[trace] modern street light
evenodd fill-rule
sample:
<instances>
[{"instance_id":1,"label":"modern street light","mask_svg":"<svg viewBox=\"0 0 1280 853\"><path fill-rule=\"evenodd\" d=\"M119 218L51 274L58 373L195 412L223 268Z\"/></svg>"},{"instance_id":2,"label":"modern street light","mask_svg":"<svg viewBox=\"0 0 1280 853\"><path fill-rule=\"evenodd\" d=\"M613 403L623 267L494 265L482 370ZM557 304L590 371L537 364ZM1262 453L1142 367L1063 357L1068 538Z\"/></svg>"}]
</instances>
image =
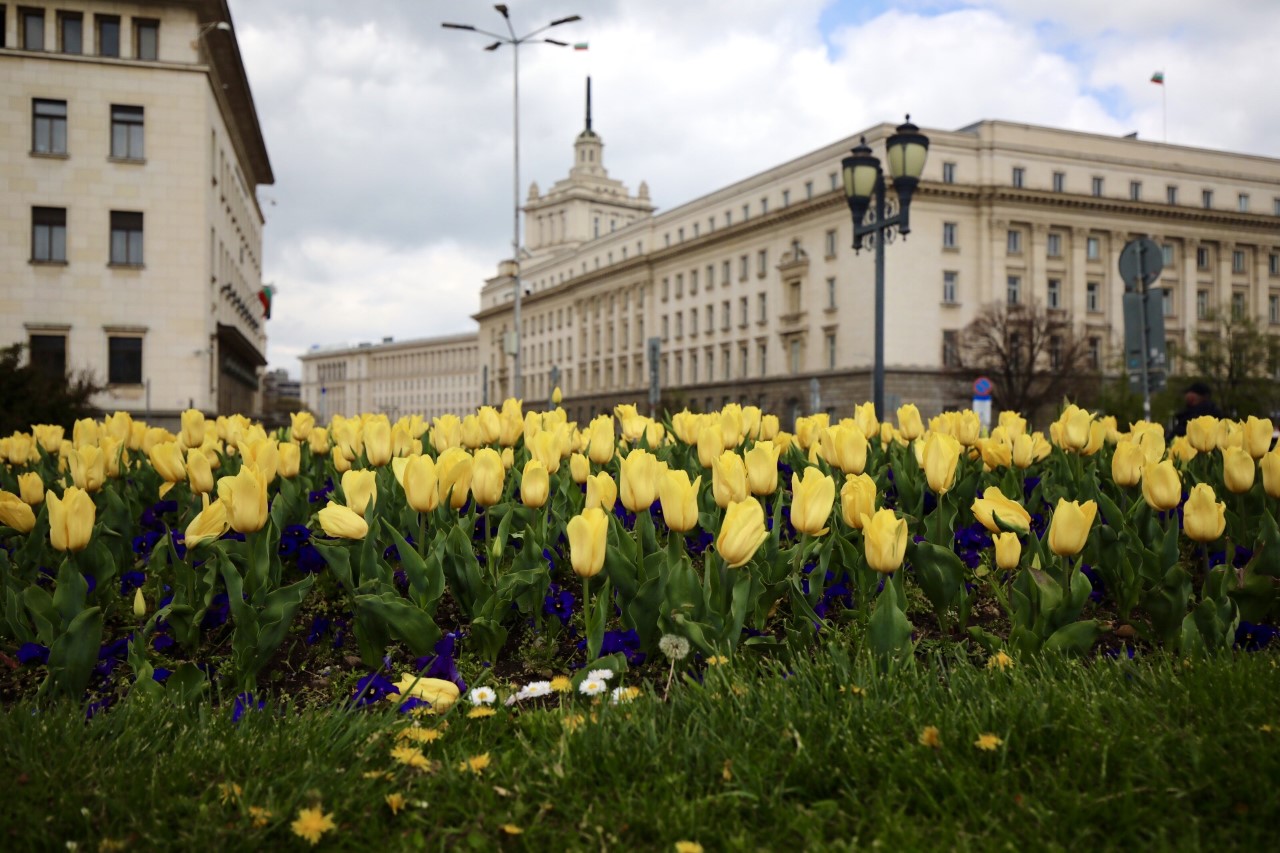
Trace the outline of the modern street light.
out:
<instances>
[{"instance_id":1,"label":"modern street light","mask_svg":"<svg viewBox=\"0 0 1280 853\"><path fill-rule=\"evenodd\" d=\"M506 4L495 4L494 8L504 18L508 31L507 36L479 29L470 24L442 23L443 28L476 32L498 40L484 47L485 51L495 51L504 44L512 46L514 91L513 102L513 140L514 158L513 181L513 253L514 275L513 319L515 344L513 358L513 397L523 399L522 366L521 303L522 299L520 233L519 116L519 46L529 41L538 41L566 48L568 43L548 38L534 39L538 35L555 26L580 21L580 16L574 15L557 19L544 26L525 35L517 37Z\"/></svg>"},{"instance_id":2,"label":"modern street light","mask_svg":"<svg viewBox=\"0 0 1280 853\"><path fill-rule=\"evenodd\" d=\"M890 174L898 202L891 207L886 197L887 190L880 161L866 144L865 137L842 162L844 188L854 225L853 249L857 252L863 247L864 237L870 237L875 249L875 326L873 400L877 416L884 418L884 244L893 239L895 232L905 238L909 231L909 212L912 196L918 184L927 155L929 140L908 117L887 140L887 152ZM868 215L874 195L874 210Z\"/></svg>"}]
</instances>

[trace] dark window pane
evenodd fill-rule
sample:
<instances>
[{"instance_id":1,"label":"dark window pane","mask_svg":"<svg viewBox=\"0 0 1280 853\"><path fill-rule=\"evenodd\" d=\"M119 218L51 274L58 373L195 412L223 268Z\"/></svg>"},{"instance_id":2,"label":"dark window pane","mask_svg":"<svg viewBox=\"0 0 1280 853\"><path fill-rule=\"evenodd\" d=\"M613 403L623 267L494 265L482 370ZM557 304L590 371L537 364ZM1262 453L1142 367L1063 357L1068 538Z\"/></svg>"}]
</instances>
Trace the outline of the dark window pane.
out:
<instances>
[{"instance_id":1,"label":"dark window pane","mask_svg":"<svg viewBox=\"0 0 1280 853\"><path fill-rule=\"evenodd\" d=\"M142 384L142 339L135 337L110 337L109 342L109 372L108 381L112 384Z\"/></svg>"},{"instance_id":2,"label":"dark window pane","mask_svg":"<svg viewBox=\"0 0 1280 853\"><path fill-rule=\"evenodd\" d=\"M156 60L158 56L158 33L159 23L152 21L146 22L137 22L135 29L135 45L137 58L141 60Z\"/></svg>"},{"instance_id":3,"label":"dark window pane","mask_svg":"<svg viewBox=\"0 0 1280 853\"><path fill-rule=\"evenodd\" d=\"M112 211L111 216L110 253L110 264L141 265L143 261L143 213Z\"/></svg>"},{"instance_id":4,"label":"dark window pane","mask_svg":"<svg viewBox=\"0 0 1280 853\"><path fill-rule=\"evenodd\" d=\"M119 18L98 17L98 51L100 56L119 57L120 53L119 26Z\"/></svg>"},{"instance_id":5,"label":"dark window pane","mask_svg":"<svg viewBox=\"0 0 1280 853\"><path fill-rule=\"evenodd\" d=\"M51 377L59 377L66 374L66 338L62 335L31 335L29 342L30 363L39 371Z\"/></svg>"},{"instance_id":6,"label":"dark window pane","mask_svg":"<svg viewBox=\"0 0 1280 853\"><path fill-rule=\"evenodd\" d=\"M82 26L83 22L80 16L63 15L60 20L61 28L61 52L69 54L79 54L83 53L82 34Z\"/></svg>"},{"instance_id":7,"label":"dark window pane","mask_svg":"<svg viewBox=\"0 0 1280 853\"><path fill-rule=\"evenodd\" d=\"M23 48L29 50L44 50L44 11L27 11L22 13L23 25Z\"/></svg>"},{"instance_id":8,"label":"dark window pane","mask_svg":"<svg viewBox=\"0 0 1280 853\"><path fill-rule=\"evenodd\" d=\"M32 208L32 260L39 261L66 262L65 209L57 208Z\"/></svg>"},{"instance_id":9,"label":"dark window pane","mask_svg":"<svg viewBox=\"0 0 1280 853\"><path fill-rule=\"evenodd\" d=\"M144 158L143 145L143 108L126 106L112 105L112 121L111 156L116 158L131 159L140 159Z\"/></svg>"}]
</instances>

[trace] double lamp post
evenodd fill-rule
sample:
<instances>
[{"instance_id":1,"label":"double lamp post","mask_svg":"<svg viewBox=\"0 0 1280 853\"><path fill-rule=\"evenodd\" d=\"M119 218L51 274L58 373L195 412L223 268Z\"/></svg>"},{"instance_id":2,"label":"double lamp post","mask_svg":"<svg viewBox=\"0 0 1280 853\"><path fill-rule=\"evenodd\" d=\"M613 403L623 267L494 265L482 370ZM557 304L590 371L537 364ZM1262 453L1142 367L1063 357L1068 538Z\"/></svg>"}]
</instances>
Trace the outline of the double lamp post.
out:
<instances>
[{"instance_id":1,"label":"double lamp post","mask_svg":"<svg viewBox=\"0 0 1280 853\"><path fill-rule=\"evenodd\" d=\"M856 253L864 246L864 238L871 238L875 253L874 310L875 316L873 400L877 416L884 419L884 302L885 280L884 245L898 233L905 237L909 232L909 213L912 196L919 182L927 155L929 140L908 118L888 139L886 144L890 176L898 201L892 208L886 197L887 186L880 161L866 144L865 138L842 163L844 189L853 220L854 232L852 246Z\"/></svg>"}]
</instances>

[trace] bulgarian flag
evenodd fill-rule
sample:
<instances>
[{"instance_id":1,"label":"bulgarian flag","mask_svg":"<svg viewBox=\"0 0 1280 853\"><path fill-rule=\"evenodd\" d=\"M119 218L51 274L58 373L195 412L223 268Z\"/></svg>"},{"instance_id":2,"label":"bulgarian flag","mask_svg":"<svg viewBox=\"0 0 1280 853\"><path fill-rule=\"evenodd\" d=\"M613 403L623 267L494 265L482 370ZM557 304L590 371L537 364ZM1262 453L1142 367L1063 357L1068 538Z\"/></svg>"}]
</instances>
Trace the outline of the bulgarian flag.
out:
<instances>
[{"instance_id":1,"label":"bulgarian flag","mask_svg":"<svg viewBox=\"0 0 1280 853\"><path fill-rule=\"evenodd\" d=\"M263 286L259 292L258 296L264 311L264 319L271 319L271 307L275 289L272 285L268 284Z\"/></svg>"},{"instance_id":2,"label":"bulgarian flag","mask_svg":"<svg viewBox=\"0 0 1280 853\"><path fill-rule=\"evenodd\" d=\"M1164 75L1163 71L1155 71L1151 77L1150 82L1161 85L1165 84L1164 83Z\"/></svg>"},{"instance_id":3,"label":"bulgarian flag","mask_svg":"<svg viewBox=\"0 0 1280 853\"><path fill-rule=\"evenodd\" d=\"M575 51L584 51L588 50L588 42L580 42L573 45Z\"/></svg>"}]
</instances>

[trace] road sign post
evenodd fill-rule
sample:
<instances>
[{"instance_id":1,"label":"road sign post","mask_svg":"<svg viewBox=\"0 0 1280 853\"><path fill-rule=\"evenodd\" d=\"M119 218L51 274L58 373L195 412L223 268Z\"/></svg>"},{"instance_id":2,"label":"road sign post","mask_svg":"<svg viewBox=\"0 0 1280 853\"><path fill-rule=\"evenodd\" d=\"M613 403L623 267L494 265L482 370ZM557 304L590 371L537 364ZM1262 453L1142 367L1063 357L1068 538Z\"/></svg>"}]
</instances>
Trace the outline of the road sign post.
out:
<instances>
[{"instance_id":1,"label":"road sign post","mask_svg":"<svg viewBox=\"0 0 1280 853\"><path fill-rule=\"evenodd\" d=\"M1124 300L1125 322L1126 364L1130 369L1137 362L1143 399L1144 420L1149 422L1151 418L1150 394L1153 388L1153 360L1157 363L1159 371L1158 379L1162 385L1165 354L1163 331L1163 292L1158 301L1153 304L1150 298L1152 291L1150 285L1157 281L1163 268L1163 254L1159 245L1149 238L1141 238L1127 243L1122 250L1119 260L1119 272L1127 287Z\"/></svg>"},{"instance_id":2,"label":"road sign post","mask_svg":"<svg viewBox=\"0 0 1280 853\"><path fill-rule=\"evenodd\" d=\"M978 416L983 431L989 431L992 419L992 397L993 383L988 377L980 376L973 382L973 397L972 406L973 410Z\"/></svg>"}]
</instances>

